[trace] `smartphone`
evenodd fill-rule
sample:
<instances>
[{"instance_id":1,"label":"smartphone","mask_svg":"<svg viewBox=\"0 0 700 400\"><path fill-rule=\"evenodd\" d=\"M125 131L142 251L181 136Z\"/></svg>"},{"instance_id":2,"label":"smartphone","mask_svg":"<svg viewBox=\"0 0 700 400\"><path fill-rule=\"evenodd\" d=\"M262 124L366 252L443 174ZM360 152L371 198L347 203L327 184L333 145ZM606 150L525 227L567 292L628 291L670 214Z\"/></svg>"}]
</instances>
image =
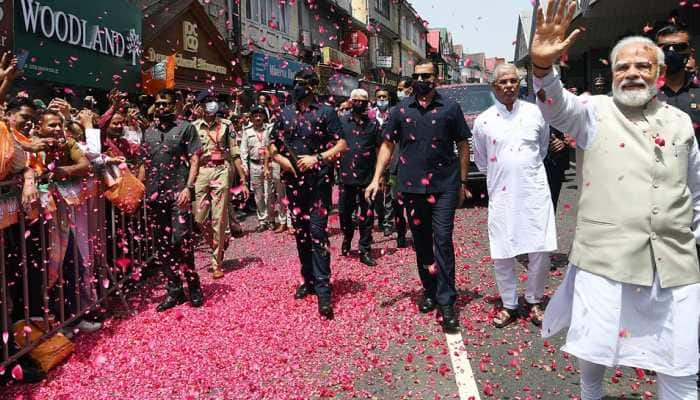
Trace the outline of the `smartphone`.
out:
<instances>
[{"instance_id":1,"label":"smartphone","mask_svg":"<svg viewBox=\"0 0 700 400\"><path fill-rule=\"evenodd\" d=\"M18 59L17 68L19 70L23 70L28 60L29 54L29 52L25 49L20 49L17 54L17 61Z\"/></svg>"}]
</instances>

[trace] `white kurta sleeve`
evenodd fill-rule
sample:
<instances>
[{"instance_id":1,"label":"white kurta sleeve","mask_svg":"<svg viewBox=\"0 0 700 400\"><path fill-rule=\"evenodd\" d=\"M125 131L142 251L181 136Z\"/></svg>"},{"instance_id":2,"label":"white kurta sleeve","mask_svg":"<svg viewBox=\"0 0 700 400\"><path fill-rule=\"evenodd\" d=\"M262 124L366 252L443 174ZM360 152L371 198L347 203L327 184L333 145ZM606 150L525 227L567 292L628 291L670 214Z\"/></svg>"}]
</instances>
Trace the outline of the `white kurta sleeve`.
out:
<instances>
[{"instance_id":1,"label":"white kurta sleeve","mask_svg":"<svg viewBox=\"0 0 700 400\"><path fill-rule=\"evenodd\" d=\"M475 121L473 131L472 129L473 147L474 161L478 169L482 172L486 173L487 171L488 160L486 139L485 134L481 131L479 123Z\"/></svg>"},{"instance_id":2,"label":"white kurta sleeve","mask_svg":"<svg viewBox=\"0 0 700 400\"><path fill-rule=\"evenodd\" d=\"M564 90L557 71L553 70L543 78L533 77L533 84L535 93L544 90L544 102L537 96L537 104L541 111L545 120L552 126L561 131L570 134L576 141L578 148L587 149L593 141L596 129L595 109L588 95L576 96Z\"/></svg>"},{"instance_id":3,"label":"white kurta sleeve","mask_svg":"<svg viewBox=\"0 0 700 400\"><path fill-rule=\"evenodd\" d=\"M537 116L540 120L538 126L540 127L538 133L539 141L540 149L539 147L540 155L542 161L547 156L549 149L549 145L551 136L550 127L548 123L544 119L542 116Z\"/></svg>"},{"instance_id":4,"label":"white kurta sleeve","mask_svg":"<svg viewBox=\"0 0 700 400\"><path fill-rule=\"evenodd\" d=\"M690 151L689 150L687 183L692 196L693 206L693 216L691 228L696 239L696 242L700 244L700 152L695 138L693 138L693 142Z\"/></svg>"}]
</instances>

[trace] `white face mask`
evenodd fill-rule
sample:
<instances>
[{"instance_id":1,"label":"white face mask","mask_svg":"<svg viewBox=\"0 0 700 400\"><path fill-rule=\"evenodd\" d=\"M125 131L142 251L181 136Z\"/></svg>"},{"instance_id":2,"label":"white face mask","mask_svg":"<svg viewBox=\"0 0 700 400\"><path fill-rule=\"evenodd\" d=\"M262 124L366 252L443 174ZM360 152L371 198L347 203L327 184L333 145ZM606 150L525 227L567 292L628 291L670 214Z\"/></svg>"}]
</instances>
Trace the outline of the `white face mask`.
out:
<instances>
[{"instance_id":1,"label":"white face mask","mask_svg":"<svg viewBox=\"0 0 700 400\"><path fill-rule=\"evenodd\" d=\"M405 91L398 91L397 94L397 96L399 100L403 100L406 96L407 97L405 93L403 92Z\"/></svg>"}]
</instances>

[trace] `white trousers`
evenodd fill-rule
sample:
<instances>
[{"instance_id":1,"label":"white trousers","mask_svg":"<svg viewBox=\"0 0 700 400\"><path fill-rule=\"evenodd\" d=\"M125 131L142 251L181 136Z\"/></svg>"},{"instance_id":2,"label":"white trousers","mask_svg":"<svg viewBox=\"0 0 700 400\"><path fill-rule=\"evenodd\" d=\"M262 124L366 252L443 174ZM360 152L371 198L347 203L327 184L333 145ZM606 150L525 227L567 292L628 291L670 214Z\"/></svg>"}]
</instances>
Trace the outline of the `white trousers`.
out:
<instances>
[{"instance_id":1,"label":"white trousers","mask_svg":"<svg viewBox=\"0 0 700 400\"><path fill-rule=\"evenodd\" d=\"M544 295L544 289L551 262L549 252L528 253L529 262L525 298L528 303L533 304L540 303ZM516 264L515 257L506 259L494 259L496 281L498 288L504 307L513 310L518 309L517 278L515 270Z\"/></svg>"},{"instance_id":2,"label":"white trousers","mask_svg":"<svg viewBox=\"0 0 700 400\"><path fill-rule=\"evenodd\" d=\"M657 398L660 400L698 400L696 383L697 375L693 375L680 377L673 377L665 374L657 373ZM604 396L603 383L603 379L605 371L605 366L579 359L579 365L581 372L581 400L601 400Z\"/></svg>"},{"instance_id":3,"label":"white trousers","mask_svg":"<svg viewBox=\"0 0 700 400\"><path fill-rule=\"evenodd\" d=\"M272 179L268 178L265 178L262 164L250 163L250 173L252 190L254 193L254 198L256 203L257 213L257 217L260 224L269 223L274 223L274 191Z\"/></svg>"},{"instance_id":4,"label":"white trousers","mask_svg":"<svg viewBox=\"0 0 700 400\"><path fill-rule=\"evenodd\" d=\"M275 163L272 163L272 177L274 184L274 190L276 218L276 222L281 225L286 225L291 228L292 227L291 212L288 208L286 194L286 185L281 179L281 173L279 164Z\"/></svg>"}]
</instances>

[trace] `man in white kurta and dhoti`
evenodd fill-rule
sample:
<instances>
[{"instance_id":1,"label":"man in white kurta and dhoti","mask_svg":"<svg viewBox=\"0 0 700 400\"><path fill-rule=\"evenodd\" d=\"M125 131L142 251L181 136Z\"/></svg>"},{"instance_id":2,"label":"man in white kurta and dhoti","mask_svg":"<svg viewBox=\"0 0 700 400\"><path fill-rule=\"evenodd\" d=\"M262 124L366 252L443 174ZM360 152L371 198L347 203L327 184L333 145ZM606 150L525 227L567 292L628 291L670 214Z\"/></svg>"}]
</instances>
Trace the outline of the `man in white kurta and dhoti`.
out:
<instances>
[{"instance_id":1,"label":"man in white kurta and dhoti","mask_svg":"<svg viewBox=\"0 0 700 400\"><path fill-rule=\"evenodd\" d=\"M700 320L700 274L696 246L700 233L700 158L690 116L656 99L656 81L665 71L664 52L644 36L623 39L612 50L609 61L613 74L613 96L576 96L563 90L557 74L551 67L581 33L577 29L567 38L566 33L576 10L576 1L564 2L557 8L550 0L546 18L538 9L537 26L530 54L535 73L534 86L543 115L552 126L573 136L577 144L577 174L579 193L576 230L566 277L549 304L543 324L543 336L548 337L569 326L564 350L578 358L581 371L581 400L601 399L604 395L602 384L605 368L619 365L656 371L658 399L697 400L696 377L698 369L698 324Z\"/></svg>"},{"instance_id":2,"label":"man in white kurta and dhoti","mask_svg":"<svg viewBox=\"0 0 700 400\"><path fill-rule=\"evenodd\" d=\"M555 217L543 161L547 154L550 135L549 127L536 105L518 100L520 78L516 67L511 64L501 64L495 69L492 87L497 102L478 117L475 122L473 132L475 164L486 173L489 197L488 226L491 256L495 268L496 282L504 308L492 319L495 326L501 328L515 321L519 315L529 315L533 324L540 327L544 313L541 305L550 265L550 252L557 249ZM529 262L525 297L526 309L519 313L515 256L528 253Z\"/></svg>"}]
</instances>

